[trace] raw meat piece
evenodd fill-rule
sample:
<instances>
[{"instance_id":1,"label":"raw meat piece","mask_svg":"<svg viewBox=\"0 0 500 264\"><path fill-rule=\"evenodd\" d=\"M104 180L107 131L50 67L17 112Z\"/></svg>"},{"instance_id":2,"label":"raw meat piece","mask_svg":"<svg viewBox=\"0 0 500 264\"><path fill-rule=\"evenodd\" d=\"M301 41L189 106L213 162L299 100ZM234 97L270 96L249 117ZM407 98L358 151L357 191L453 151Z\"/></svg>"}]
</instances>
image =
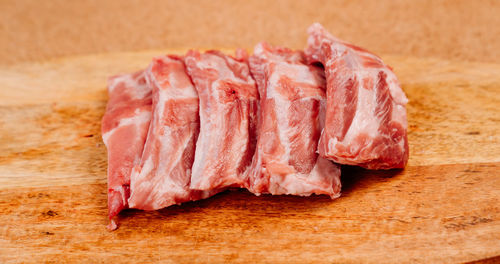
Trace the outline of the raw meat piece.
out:
<instances>
[{"instance_id":1,"label":"raw meat piece","mask_svg":"<svg viewBox=\"0 0 500 264\"><path fill-rule=\"evenodd\" d=\"M236 58L225 55L218 51L209 51L202 54L192 50L186 55L185 60L188 72L194 82L200 98L200 133L196 146L195 158L192 171L191 189L208 190L226 187L239 187L243 182L244 174L250 164L255 149L256 135L255 129L258 103L258 94L256 85L250 74L248 64L248 55L242 50L238 50Z\"/></svg>"},{"instance_id":2,"label":"raw meat piece","mask_svg":"<svg viewBox=\"0 0 500 264\"><path fill-rule=\"evenodd\" d=\"M109 99L105 113L102 120L102 137L108 151L108 216L111 221L109 227L112 229L116 228L116 224L112 220L120 211L128 207L127 201L130 193L129 189L131 169L140 161L151 117L151 88L147 85L143 70L135 73L116 76L109 78L108 83L108 89Z\"/></svg>"},{"instance_id":3,"label":"raw meat piece","mask_svg":"<svg viewBox=\"0 0 500 264\"><path fill-rule=\"evenodd\" d=\"M340 167L327 159L318 156L316 150L324 119L326 102L324 89L325 83L323 70L319 67L306 65L303 52L280 48L273 48L265 43L260 43L255 48L254 55L250 57L250 69L258 85L260 97L260 107L259 130L257 147L247 179L247 188L254 193L289 194L307 196L313 194L326 194L334 198L340 196L341 183L340 178Z\"/></svg>"},{"instance_id":4,"label":"raw meat piece","mask_svg":"<svg viewBox=\"0 0 500 264\"><path fill-rule=\"evenodd\" d=\"M407 119L405 106L408 100L403 92L393 71L378 57L367 51L338 39L329 34L320 24L316 23L308 29L309 37L306 52L309 62L321 62L324 66L326 72L327 86L327 101L326 124L321 136L318 148L320 155L341 164L357 165L370 169L381 169L402 168L406 165L409 154L407 135Z\"/></svg>"},{"instance_id":5,"label":"raw meat piece","mask_svg":"<svg viewBox=\"0 0 500 264\"><path fill-rule=\"evenodd\" d=\"M216 192L214 191L192 191L189 187L196 142L199 132L198 95L186 71L182 58L174 56L165 56L155 58L146 71L146 79L153 92L153 115L140 164L134 168L131 178L129 207L146 210L157 210L175 204L205 198Z\"/></svg>"}]
</instances>

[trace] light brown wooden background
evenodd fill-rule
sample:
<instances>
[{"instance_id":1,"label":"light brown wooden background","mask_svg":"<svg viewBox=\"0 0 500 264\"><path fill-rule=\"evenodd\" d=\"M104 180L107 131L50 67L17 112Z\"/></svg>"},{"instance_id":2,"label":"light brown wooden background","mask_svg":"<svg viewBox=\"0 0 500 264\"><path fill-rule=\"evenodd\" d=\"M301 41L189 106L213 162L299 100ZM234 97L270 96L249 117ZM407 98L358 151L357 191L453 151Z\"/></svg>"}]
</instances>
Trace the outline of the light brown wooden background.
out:
<instances>
[{"instance_id":1,"label":"light brown wooden background","mask_svg":"<svg viewBox=\"0 0 500 264\"><path fill-rule=\"evenodd\" d=\"M273 263L400 262L441 263L476 261L498 264L500 256L500 1L202 1L20 1L0 0L0 263L121 262L241 262L259 261ZM151 212L127 211L120 215L121 228L113 232L106 231L106 151L100 138L100 122L107 100L105 84L108 75L145 68L152 56L168 52L184 52L188 48L250 48L261 40L296 48L304 47L306 40L305 28L314 21L319 21L338 36L375 52L394 68L410 101L408 106L410 159L405 171L374 172L355 169L343 170L342 197L334 201L324 197L254 196L245 191L226 192L206 200Z\"/></svg>"},{"instance_id":2,"label":"light brown wooden background","mask_svg":"<svg viewBox=\"0 0 500 264\"><path fill-rule=\"evenodd\" d=\"M394 1L390 0L362 1L281 0L275 1L262 0L254 1L237 0L233 1L209 0L194 1L130 0L121 1L81 0L74 1L58 0L0 0L0 63L12 63L28 60L41 60L58 56L88 53L153 49L197 47L253 47L258 41L265 40L275 44L299 48L305 45L305 30L312 22L319 21L339 37L348 40L379 54L395 54L465 60L500 62L500 2L493 0L450 0Z\"/></svg>"}]
</instances>

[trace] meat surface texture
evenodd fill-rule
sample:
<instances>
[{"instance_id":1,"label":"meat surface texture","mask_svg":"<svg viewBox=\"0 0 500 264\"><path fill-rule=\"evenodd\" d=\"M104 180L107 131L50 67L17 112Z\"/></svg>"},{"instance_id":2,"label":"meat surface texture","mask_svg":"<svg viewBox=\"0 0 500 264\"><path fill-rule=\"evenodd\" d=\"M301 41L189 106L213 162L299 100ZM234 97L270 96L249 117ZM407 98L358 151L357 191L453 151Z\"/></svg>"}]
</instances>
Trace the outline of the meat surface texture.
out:
<instances>
[{"instance_id":1,"label":"meat surface texture","mask_svg":"<svg viewBox=\"0 0 500 264\"><path fill-rule=\"evenodd\" d=\"M302 51L294 51L283 48L273 48L265 43L260 43L255 48L254 55L250 57L250 63L251 71L257 83L260 97L260 106L259 131L256 150L247 179L247 188L254 193L286 194L306 196L313 194L326 194L334 198L340 196L340 167L332 162L319 156L316 151L324 119L326 105L324 72L321 68L305 64L305 57Z\"/></svg>"},{"instance_id":2,"label":"meat surface texture","mask_svg":"<svg viewBox=\"0 0 500 264\"><path fill-rule=\"evenodd\" d=\"M327 108L325 126L320 139L318 147L320 155L341 164L357 165L370 169L381 169L402 168L406 165L409 154L407 135L407 119L405 106L408 100L403 92L393 71L380 58L369 52L332 36L317 22L308 29L309 36L306 54L310 63L321 62L325 68L327 83Z\"/></svg>"},{"instance_id":3,"label":"meat surface texture","mask_svg":"<svg viewBox=\"0 0 500 264\"><path fill-rule=\"evenodd\" d=\"M194 189L203 190L209 190L227 187L237 187L242 185L244 175L250 164L255 149L256 139L256 120L258 104L258 94L256 85L250 74L248 64L248 56L243 50L238 50L236 58L228 56L218 51L209 51L202 53L191 51L186 55L185 60L187 70L193 81L199 96L200 116L200 134L197 142L190 187Z\"/></svg>"},{"instance_id":4,"label":"meat surface texture","mask_svg":"<svg viewBox=\"0 0 500 264\"><path fill-rule=\"evenodd\" d=\"M139 163L146 138L151 117L151 90L146 82L144 72L140 71L135 73L116 76L109 78L108 83L108 89L109 99L106 110L102 120L102 136L108 152L108 214L110 221L122 210L128 207L130 176L132 170L135 165ZM115 222L111 221L110 227L112 229L116 228Z\"/></svg>"},{"instance_id":5,"label":"meat surface texture","mask_svg":"<svg viewBox=\"0 0 500 264\"><path fill-rule=\"evenodd\" d=\"M214 192L204 191L194 191L189 188L191 173L191 169L194 159L196 141L199 133L198 96L193 84L187 74L182 58L174 56L163 56L155 58L146 71L146 79L152 90L153 97L152 102L152 119L140 164L135 167L131 176L131 182L129 204L130 208L134 208L146 210L154 210L188 201L201 199L209 196Z\"/></svg>"}]
</instances>

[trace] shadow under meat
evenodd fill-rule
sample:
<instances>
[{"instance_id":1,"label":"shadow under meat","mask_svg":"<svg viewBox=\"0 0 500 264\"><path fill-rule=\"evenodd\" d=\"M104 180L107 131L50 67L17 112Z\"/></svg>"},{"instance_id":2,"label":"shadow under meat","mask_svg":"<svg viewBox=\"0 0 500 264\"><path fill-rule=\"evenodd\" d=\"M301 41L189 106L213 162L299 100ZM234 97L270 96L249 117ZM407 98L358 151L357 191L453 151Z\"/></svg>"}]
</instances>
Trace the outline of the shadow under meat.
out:
<instances>
[{"instance_id":1,"label":"shadow under meat","mask_svg":"<svg viewBox=\"0 0 500 264\"><path fill-rule=\"evenodd\" d=\"M354 166L342 165L341 172L342 192L342 196L347 196L359 190L367 188L374 184L388 181L392 178L396 177L403 173L404 169L378 170L370 170L359 167Z\"/></svg>"},{"instance_id":2,"label":"shadow under meat","mask_svg":"<svg viewBox=\"0 0 500 264\"><path fill-rule=\"evenodd\" d=\"M321 210L333 203L339 202L343 197L347 197L376 184L387 182L401 174L403 170L382 170L378 171L368 170L353 166L342 166L342 196L337 200L333 200L329 197L325 195L312 195L308 197L295 196L291 195L271 195L265 194L257 196L244 189L234 189L224 191L206 199L184 203L180 205L175 205L155 211L144 211L133 209L127 209L120 213L118 222L124 226L142 226L141 222L160 221L176 221L184 219L190 219L195 222L201 221L207 217L207 212L211 212L214 214L225 212L230 212L235 215L236 219L241 218L242 222L251 222L257 225L261 221L268 221L275 219L301 217L305 214L314 214L315 210ZM238 220L233 219L232 220L237 224Z\"/></svg>"}]
</instances>

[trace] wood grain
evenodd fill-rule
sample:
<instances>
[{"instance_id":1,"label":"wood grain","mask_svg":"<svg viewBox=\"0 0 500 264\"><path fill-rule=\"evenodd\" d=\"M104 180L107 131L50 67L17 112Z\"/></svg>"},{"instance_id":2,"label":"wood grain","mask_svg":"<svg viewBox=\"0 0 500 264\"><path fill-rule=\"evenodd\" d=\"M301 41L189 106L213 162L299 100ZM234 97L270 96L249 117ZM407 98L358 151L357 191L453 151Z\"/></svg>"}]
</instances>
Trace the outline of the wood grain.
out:
<instances>
[{"instance_id":1,"label":"wood grain","mask_svg":"<svg viewBox=\"0 0 500 264\"><path fill-rule=\"evenodd\" d=\"M106 103L105 79L108 75L144 68L151 57L167 51L148 51L133 53L116 53L64 58L38 63L2 66L0 73L0 262L148 262L153 261L189 263L194 262L372 262L464 262L500 256L500 113L500 65L393 56L382 56L395 69L410 100L408 107L409 123L410 161L406 170L376 172L350 167L343 168L343 197L333 201L323 196L305 198L286 196L268 196L256 197L243 190L225 192L209 199L152 212L126 211L121 216L119 229L113 233L106 230L106 161L105 148L100 138L100 122Z\"/></svg>"}]
</instances>

